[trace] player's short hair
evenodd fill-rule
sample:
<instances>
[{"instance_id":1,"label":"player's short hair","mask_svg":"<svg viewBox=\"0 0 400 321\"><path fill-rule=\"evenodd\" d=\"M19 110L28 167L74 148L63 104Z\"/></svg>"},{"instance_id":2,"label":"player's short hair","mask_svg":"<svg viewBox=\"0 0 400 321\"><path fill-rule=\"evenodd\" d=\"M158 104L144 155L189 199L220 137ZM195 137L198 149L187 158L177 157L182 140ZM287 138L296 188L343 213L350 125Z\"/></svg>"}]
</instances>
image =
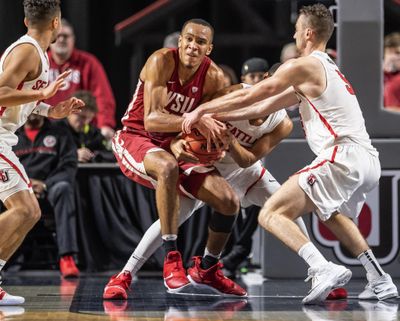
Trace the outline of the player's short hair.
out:
<instances>
[{"instance_id":1,"label":"player's short hair","mask_svg":"<svg viewBox=\"0 0 400 321\"><path fill-rule=\"evenodd\" d=\"M300 15L306 16L306 22L307 26L314 30L316 34L317 39L327 42L332 35L334 28L334 21L331 13L325 5L321 4L313 4L315 5L305 6L300 9Z\"/></svg>"},{"instance_id":2,"label":"player's short hair","mask_svg":"<svg viewBox=\"0 0 400 321\"><path fill-rule=\"evenodd\" d=\"M400 47L400 32L394 32L392 33L387 35L384 39L384 48L395 48Z\"/></svg>"},{"instance_id":3,"label":"player's short hair","mask_svg":"<svg viewBox=\"0 0 400 321\"><path fill-rule=\"evenodd\" d=\"M50 21L59 14L60 10L60 0L24 0L23 3L25 17L33 24L45 23Z\"/></svg>"},{"instance_id":4,"label":"player's short hair","mask_svg":"<svg viewBox=\"0 0 400 321\"><path fill-rule=\"evenodd\" d=\"M212 25L210 23L203 19L198 18L195 18L188 20L184 23L182 27L181 32L182 33L187 24L191 23L200 25L208 27L211 31L211 37L210 42L212 42L214 35L214 29Z\"/></svg>"},{"instance_id":5,"label":"player's short hair","mask_svg":"<svg viewBox=\"0 0 400 321\"><path fill-rule=\"evenodd\" d=\"M74 92L72 96L82 100L85 104L84 109L91 112L96 113L98 112L98 108L97 106L96 99L92 94L90 91L81 90L79 91Z\"/></svg>"}]
</instances>

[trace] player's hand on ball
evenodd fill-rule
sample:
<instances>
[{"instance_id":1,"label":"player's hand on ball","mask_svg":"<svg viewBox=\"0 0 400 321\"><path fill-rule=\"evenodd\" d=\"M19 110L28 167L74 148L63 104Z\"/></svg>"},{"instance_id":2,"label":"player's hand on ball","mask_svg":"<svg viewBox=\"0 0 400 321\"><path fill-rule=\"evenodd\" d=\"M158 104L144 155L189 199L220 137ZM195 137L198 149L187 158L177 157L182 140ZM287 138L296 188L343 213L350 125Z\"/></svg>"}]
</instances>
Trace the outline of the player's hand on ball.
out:
<instances>
[{"instance_id":1,"label":"player's hand on ball","mask_svg":"<svg viewBox=\"0 0 400 321\"><path fill-rule=\"evenodd\" d=\"M214 144L218 150L224 150L228 148L229 144L226 139L227 128L225 124L213 118L208 115L205 115L196 123L194 127L199 130L202 135L207 138L207 151L211 151L212 147L212 144Z\"/></svg>"},{"instance_id":2,"label":"player's hand on ball","mask_svg":"<svg viewBox=\"0 0 400 321\"><path fill-rule=\"evenodd\" d=\"M170 149L173 154L178 161L182 161L192 163L199 163L199 158L190 152L190 147L188 142L180 137L178 137L171 141L170 145Z\"/></svg>"}]
</instances>

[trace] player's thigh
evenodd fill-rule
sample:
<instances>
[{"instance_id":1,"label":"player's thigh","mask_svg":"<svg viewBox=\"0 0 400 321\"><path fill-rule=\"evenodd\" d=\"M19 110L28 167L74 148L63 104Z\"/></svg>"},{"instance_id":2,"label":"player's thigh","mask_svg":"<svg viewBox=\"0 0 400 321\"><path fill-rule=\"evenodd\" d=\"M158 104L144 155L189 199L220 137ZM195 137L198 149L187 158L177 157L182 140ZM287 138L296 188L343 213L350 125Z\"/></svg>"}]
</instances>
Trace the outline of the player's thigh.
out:
<instances>
[{"instance_id":1,"label":"player's thigh","mask_svg":"<svg viewBox=\"0 0 400 321\"><path fill-rule=\"evenodd\" d=\"M254 184L247 190L244 196L241 200L242 207L247 207L251 205L255 205L261 207L265 204L265 203L281 186L279 182L267 171L266 171L262 177Z\"/></svg>"},{"instance_id":2,"label":"player's thigh","mask_svg":"<svg viewBox=\"0 0 400 321\"><path fill-rule=\"evenodd\" d=\"M277 214L284 215L292 219L295 219L300 216L304 214L315 210L317 208L314 204L304 191L300 187L298 183L298 175L293 175L268 199L263 208L262 211L265 214Z\"/></svg>"},{"instance_id":3,"label":"player's thigh","mask_svg":"<svg viewBox=\"0 0 400 321\"><path fill-rule=\"evenodd\" d=\"M235 192L232 187L228 184L226 180L220 176L217 172L211 172L204 180L198 191L197 196L198 199L206 203L215 209L225 208L229 208L230 211L235 211L239 209L239 200Z\"/></svg>"}]
</instances>

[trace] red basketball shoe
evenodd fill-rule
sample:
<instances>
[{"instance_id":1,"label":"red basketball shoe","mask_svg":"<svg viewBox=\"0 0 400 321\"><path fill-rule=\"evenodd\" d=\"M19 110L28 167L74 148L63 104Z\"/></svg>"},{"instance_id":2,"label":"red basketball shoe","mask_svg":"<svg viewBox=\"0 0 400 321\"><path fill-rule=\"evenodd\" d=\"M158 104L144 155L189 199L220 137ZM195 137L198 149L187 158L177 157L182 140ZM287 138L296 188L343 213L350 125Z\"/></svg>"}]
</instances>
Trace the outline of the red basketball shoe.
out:
<instances>
[{"instance_id":1,"label":"red basketball shoe","mask_svg":"<svg viewBox=\"0 0 400 321\"><path fill-rule=\"evenodd\" d=\"M79 277L80 272L76 265L73 257L69 255L67 255L62 257L61 256L59 264L61 275L66 278L75 278Z\"/></svg>"},{"instance_id":2,"label":"red basketball shoe","mask_svg":"<svg viewBox=\"0 0 400 321\"><path fill-rule=\"evenodd\" d=\"M191 283L195 286L199 288L205 288L210 290L216 293L225 296L238 297L246 297L248 293L244 289L234 282L228 278L224 276L222 270L223 264L219 262L207 270L203 270L200 265L202 257L193 257L194 265L188 269L188 277Z\"/></svg>"},{"instance_id":3,"label":"red basketball shoe","mask_svg":"<svg viewBox=\"0 0 400 321\"><path fill-rule=\"evenodd\" d=\"M131 275L129 271L124 271L124 272L114 275L111 277L107 285L105 286L103 294L103 299L107 300L122 299L126 300L128 296L127 293L129 290L131 283L132 279Z\"/></svg>"},{"instance_id":4,"label":"red basketball shoe","mask_svg":"<svg viewBox=\"0 0 400 321\"><path fill-rule=\"evenodd\" d=\"M168 290L166 292L173 293L178 293L191 284L186 275L186 272L183 266L181 254L177 251L170 251L167 255L164 261L163 278L164 276L164 284Z\"/></svg>"},{"instance_id":5,"label":"red basketball shoe","mask_svg":"<svg viewBox=\"0 0 400 321\"><path fill-rule=\"evenodd\" d=\"M332 290L327 297L327 300L337 300L346 299L348 296L347 290L344 288L338 288L333 290Z\"/></svg>"}]
</instances>

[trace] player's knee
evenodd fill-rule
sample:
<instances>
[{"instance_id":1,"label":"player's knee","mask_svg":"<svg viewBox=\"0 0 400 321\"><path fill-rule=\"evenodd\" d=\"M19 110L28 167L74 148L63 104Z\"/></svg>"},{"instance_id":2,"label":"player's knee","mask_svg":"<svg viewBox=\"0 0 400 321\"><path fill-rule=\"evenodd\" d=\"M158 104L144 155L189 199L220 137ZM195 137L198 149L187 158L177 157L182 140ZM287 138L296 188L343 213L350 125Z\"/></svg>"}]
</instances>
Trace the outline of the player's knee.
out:
<instances>
[{"instance_id":1,"label":"player's knee","mask_svg":"<svg viewBox=\"0 0 400 321\"><path fill-rule=\"evenodd\" d=\"M27 224L32 225L39 221L39 220L41 216L41 211L39 206L36 202L31 204L24 204L20 206L16 209L16 211L19 215L23 217L23 221Z\"/></svg>"},{"instance_id":2,"label":"player's knee","mask_svg":"<svg viewBox=\"0 0 400 321\"><path fill-rule=\"evenodd\" d=\"M268 231L270 231L272 226L276 223L273 223L279 214L276 208L272 206L267 202L261 210L260 210L258 218L258 222L262 227Z\"/></svg>"},{"instance_id":3,"label":"player's knee","mask_svg":"<svg viewBox=\"0 0 400 321\"><path fill-rule=\"evenodd\" d=\"M233 192L231 193L226 193L223 198L218 202L214 208L216 211L221 213L225 215L235 215L239 212L240 206L240 202L238 196Z\"/></svg>"},{"instance_id":4,"label":"player's knee","mask_svg":"<svg viewBox=\"0 0 400 321\"><path fill-rule=\"evenodd\" d=\"M179 173L179 167L177 161L173 159L167 159L169 160L164 160L158 164L157 172L158 172L159 179L163 179L167 180L173 178L177 178Z\"/></svg>"}]
</instances>

